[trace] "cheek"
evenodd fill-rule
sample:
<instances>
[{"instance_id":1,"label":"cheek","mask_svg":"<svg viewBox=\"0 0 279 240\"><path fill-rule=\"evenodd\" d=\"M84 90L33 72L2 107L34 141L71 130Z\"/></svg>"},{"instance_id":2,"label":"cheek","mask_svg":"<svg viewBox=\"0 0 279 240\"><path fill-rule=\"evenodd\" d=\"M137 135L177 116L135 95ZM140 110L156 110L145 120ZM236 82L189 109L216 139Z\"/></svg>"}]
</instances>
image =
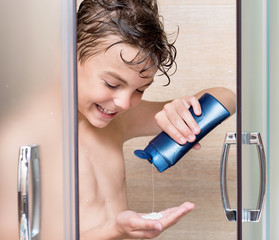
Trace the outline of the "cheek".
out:
<instances>
[{"instance_id":1,"label":"cheek","mask_svg":"<svg viewBox=\"0 0 279 240\"><path fill-rule=\"evenodd\" d=\"M78 88L78 104L79 108L82 107L84 107L89 100L89 96L90 97L86 89L87 88L84 88L80 85Z\"/></svg>"},{"instance_id":2,"label":"cheek","mask_svg":"<svg viewBox=\"0 0 279 240\"><path fill-rule=\"evenodd\" d=\"M86 104L90 104L93 102L99 102L105 99L105 96L110 96L107 92L107 90L103 85L94 83L95 82L84 81L84 79L80 79L78 83L78 99L79 103L83 105Z\"/></svg>"}]
</instances>

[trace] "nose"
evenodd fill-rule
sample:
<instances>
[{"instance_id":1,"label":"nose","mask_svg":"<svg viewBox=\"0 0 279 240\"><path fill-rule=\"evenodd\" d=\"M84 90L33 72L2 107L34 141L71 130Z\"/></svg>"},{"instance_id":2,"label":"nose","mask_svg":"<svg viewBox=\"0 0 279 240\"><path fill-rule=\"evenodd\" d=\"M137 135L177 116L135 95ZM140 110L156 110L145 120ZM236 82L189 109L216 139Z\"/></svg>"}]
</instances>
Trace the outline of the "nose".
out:
<instances>
[{"instance_id":1,"label":"nose","mask_svg":"<svg viewBox=\"0 0 279 240\"><path fill-rule=\"evenodd\" d=\"M126 110L130 108L132 104L131 97L129 94L121 94L117 95L114 99L114 103L115 105L123 110Z\"/></svg>"}]
</instances>

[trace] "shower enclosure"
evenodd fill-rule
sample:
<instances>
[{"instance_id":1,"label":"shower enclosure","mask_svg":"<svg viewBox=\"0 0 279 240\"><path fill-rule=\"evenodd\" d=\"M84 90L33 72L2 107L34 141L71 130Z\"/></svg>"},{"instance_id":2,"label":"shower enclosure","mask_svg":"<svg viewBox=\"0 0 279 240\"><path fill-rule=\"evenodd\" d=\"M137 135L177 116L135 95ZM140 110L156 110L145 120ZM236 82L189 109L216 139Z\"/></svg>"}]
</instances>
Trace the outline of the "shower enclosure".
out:
<instances>
[{"instance_id":1,"label":"shower enclosure","mask_svg":"<svg viewBox=\"0 0 279 240\"><path fill-rule=\"evenodd\" d=\"M184 79L188 76L196 81L193 70L210 79L206 68L216 50L225 51L232 58L236 58L236 77L231 69L225 73L231 78L225 84L237 92L237 114L210 136L208 142L203 142L203 152L196 158L192 152L179 162L178 169L174 167L163 175L155 175L155 203L159 210L176 205L185 200L196 200L197 208L182 221L157 238L163 240L179 239L196 240L202 239L273 240L279 238L278 219L279 210L278 205L279 200L278 175L279 164L276 158L278 154L277 137L279 129L277 121L279 100L277 92L279 88L279 47L279 4L277 0L263 0L209 1L193 1L171 0L167 13L175 9L180 11L176 16L181 22L188 21L198 27L202 25L202 19L207 11L212 11L205 25L204 31L210 30L215 24L225 24L229 13L235 17L234 26L236 30L235 38L224 34L227 25L221 25L214 34L210 33L197 44L197 39L191 38L179 43L186 53L182 63L186 63L186 74L177 72L177 80ZM0 240L35 239L61 239L70 240L79 239L77 151L77 125L75 19L76 1L57 0L41 1L0 1L0 33L1 37L0 54L0 208ZM133 150L146 145L147 139L134 141L124 147L127 162L127 174L128 196L132 209L139 211L150 211L152 203L145 195L152 196L150 181L141 181L151 178L151 168L132 156ZM214 46L210 56L202 55L206 48L197 49L198 45L207 47L207 40L216 37L223 38L224 42L232 41L229 46L236 46L236 56L229 52L227 46ZM217 68L213 68L215 74L213 78L222 78L222 57ZM219 14L220 4L224 4L227 11L223 18ZM199 36L196 30L190 31L186 30L186 36ZM205 57L195 60L188 58L191 54ZM201 85L189 84L195 90L200 89ZM178 95L183 88L176 89L174 95ZM197 65L206 58L206 64ZM225 130L237 126L226 134ZM169 1L160 0L162 5ZM165 95L161 91L159 97ZM236 82L231 81L235 76Z\"/></svg>"},{"instance_id":2,"label":"shower enclosure","mask_svg":"<svg viewBox=\"0 0 279 240\"><path fill-rule=\"evenodd\" d=\"M0 210L0 240L11 240L22 239L26 240L37 239L78 239L77 195L76 174L77 147L76 120L76 103L75 90L76 86L75 41L75 1L54 0L46 1L0 1L0 33L1 37L0 54L1 69L0 74L1 83L0 92Z\"/></svg>"}]
</instances>

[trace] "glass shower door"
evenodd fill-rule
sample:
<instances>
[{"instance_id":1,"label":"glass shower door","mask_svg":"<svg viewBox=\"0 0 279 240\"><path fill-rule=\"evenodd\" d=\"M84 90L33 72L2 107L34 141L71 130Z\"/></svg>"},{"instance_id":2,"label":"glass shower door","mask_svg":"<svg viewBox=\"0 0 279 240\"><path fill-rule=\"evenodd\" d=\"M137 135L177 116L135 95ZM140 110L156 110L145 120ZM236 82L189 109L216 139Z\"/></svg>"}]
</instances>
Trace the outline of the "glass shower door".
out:
<instances>
[{"instance_id":1,"label":"glass shower door","mask_svg":"<svg viewBox=\"0 0 279 240\"><path fill-rule=\"evenodd\" d=\"M262 136L266 154L267 166L266 173L267 175L266 196L264 208L262 212L262 217L260 221L252 223L243 222L242 227L242 239L258 239L269 240L278 239L279 235L278 230L278 139L278 106L279 102L278 91L278 64L279 50L278 45L279 33L278 28L279 20L278 16L279 10L279 5L277 0L253 0L248 1L242 1L242 86L242 130L260 132ZM242 201L243 207L254 205L257 200L257 193L260 183L259 165L255 164L256 154L250 149L244 149L242 156L242 179L243 177Z\"/></svg>"},{"instance_id":2,"label":"glass shower door","mask_svg":"<svg viewBox=\"0 0 279 240\"><path fill-rule=\"evenodd\" d=\"M75 2L53 0L49 1L14 1L0 1L0 33L1 37L0 54L0 80L0 186L0 240L35 239L76 239L77 231L75 184L76 145L75 82L75 64L74 31Z\"/></svg>"},{"instance_id":3,"label":"glass shower door","mask_svg":"<svg viewBox=\"0 0 279 240\"><path fill-rule=\"evenodd\" d=\"M268 1L258 0L250 0L246 1L239 1L241 5L241 67L240 73L241 75L241 93L241 123L240 121L242 135L238 142L239 144L241 140L241 171L242 175L241 180L242 184L241 188L241 204L242 210L241 215L242 223L239 229L239 235L240 239L250 240L256 240L267 239L268 233L267 224L268 226L268 218L266 201L267 183L267 167L268 137L268 122L269 118L268 114L268 54Z\"/></svg>"}]
</instances>

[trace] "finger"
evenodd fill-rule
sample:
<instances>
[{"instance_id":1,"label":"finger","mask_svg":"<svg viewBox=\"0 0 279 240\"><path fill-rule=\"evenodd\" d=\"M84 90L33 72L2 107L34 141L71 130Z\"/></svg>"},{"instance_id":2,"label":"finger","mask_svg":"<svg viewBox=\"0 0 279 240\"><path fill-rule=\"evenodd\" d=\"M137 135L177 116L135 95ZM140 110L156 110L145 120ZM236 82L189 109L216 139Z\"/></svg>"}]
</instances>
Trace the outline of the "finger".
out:
<instances>
[{"instance_id":1,"label":"finger","mask_svg":"<svg viewBox=\"0 0 279 240\"><path fill-rule=\"evenodd\" d=\"M200 128L196 121L189 110L184 109L181 115L182 115L183 120L184 120L191 132L191 133L196 135L200 133Z\"/></svg>"},{"instance_id":2,"label":"finger","mask_svg":"<svg viewBox=\"0 0 279 240\"><path fill-rule=\"evenodd\" d=\"M136 231L131 234L131 236L134 240L134 238L139 239L152 239L158 236L159 234L160 236L161 231L153 230L154 231L150 230L152 231Z\"/></svg>"},{"instance_id":3,"label":"finger","mask_svg":"<svg viewBox=\"0 0 279 240\"><path fill-rule=\"evenodd\" d=\"M140 217L132 220L134 221L131 224L132 229L136 232L137 231L161 231L162 229L161 223L156 220L146 219Z\"/></svg>"},{"instance_id":4,"label":"finger","mask_svg":"<svg viewBox=\"0 0 279 240\"><path fill-rule=\"evenodd\" d=\"M167 209L160 212L162 215L166 216L173 213L178 211L179 209L183 209L181 210L186 211L191 210L196 207L195 206L193 203L189 202L186 202L184 203L179 206Z\"/></svg>"},{"instance_id":5,"label":"finger","mask_svg":"<svg viewBox=\"0 0 279 240\"><path fill-rule=\"evenodd\" d=\"M166 115L166 113L162 111L163 112L159 112L161 113L156 114L156 119L160 127L173 139L178 143L181 144L186 144L187 140L182 134L172 123ZM183 123L184 125L186 124L184 123ZM183 122L182 119L181 121Z\"/></svg>"},{"instance_id":6,"label":"finger","mask_svg":"<svg viewBox=\"0 0 279 240\"><path fill-rule=\"evenodd\" d=\"M196 135L200 133L200 128L196 121L192 115L188 108L186 108L182 101L178 106L177 104L177 110L179 113L179 114L184 121L183 129L180 130L183 134L188 140L188 141L192 142L195 140L195 136L193 135Z\"/></svg>"},{"instance_id":7,"label":"finger","mask_svg":"<svg viewBox=\"0 0 279 240\"><path fill-rule=\"evenodd\" d=\"M195 150L199 150L201 147L200 143L198 143L193 146L193 147Z\"/></svg>"},{"instance_id":8,"label":"finger","mask_svg":"<svg viewBox=\"0 0 279 240\"><path fill-rule=\"evenodd\" d=\"M142 239L152 239L156 237L163 231L163 227L162 224L154 220L148 220L152 222L151 224L145 225L141 228L137 230L134 229L131 234L132 237L133 235L133 238ZM148 227L151 226L153 227Z\"/></svg>"},{"instance_id":9,"label":"finger","mask_svg":"<svg viewBox=\"0 0 279 240\"><path fill-rule=\"evenodd\" d=\"M195 140L195 134L193 133L199 133L200 130L198 125L190 112L184 105L182 101L178 100L177 100L175 104L176 107L174 108L167 105L164 110L166 111L166 115L169 120L181 135L186 138L187 141L192 142Z\"/></svg>"},{"instance_id":10,"label":"finger","mask_svg":"<svg viewBox=\"0 0 279 240\"><path fill-rule=\"evenodd\" d=\"M169 209L166 210L161 212L164 216L164 217L159 220L162 224L164 228L165 229L173 225L178 222L181 218L187 214L192 210L196 207L195 206L193 203L187 202L181 205L181 206Z\"/></svg>"},{"instance_id":11,"label":"finger","mask_svg":"<svg viewBox=\"0 0 279 240\"><path fill-rule=\"evenodd\" d=\"M184 104L187 108L187 106L192 106L194 112L196 116L197 116L201 115L202 111L201 106L198 100L195 96L193 96L191 97L186 99L184 98L183 100Z\"/></svg>"}]
</instances>

